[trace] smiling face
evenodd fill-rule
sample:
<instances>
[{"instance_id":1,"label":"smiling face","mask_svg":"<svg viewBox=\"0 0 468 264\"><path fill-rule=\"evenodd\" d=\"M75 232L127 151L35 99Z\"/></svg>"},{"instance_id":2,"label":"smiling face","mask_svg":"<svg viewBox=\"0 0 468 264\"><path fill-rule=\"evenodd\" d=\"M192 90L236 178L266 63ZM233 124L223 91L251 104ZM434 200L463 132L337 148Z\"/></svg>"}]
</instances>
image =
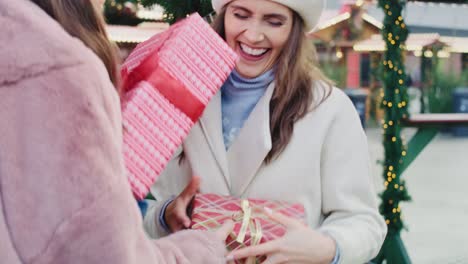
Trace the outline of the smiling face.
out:
<instances>
[{"instance_id":1,"label":"smiling face","mask_svg":"<svg viewBox=\"0 0 468 264\"><path fill-rule=\"evenodd\" d=\"M283 48L289 37L293 23L293 13L289 8L280 4L267 0L234 0L228 4L226 11L224 23L226 43L239 55L239 60L236 66L237 73L246 78L254 78L271 69L275 64Z\"/></svg>"}]
</instances>

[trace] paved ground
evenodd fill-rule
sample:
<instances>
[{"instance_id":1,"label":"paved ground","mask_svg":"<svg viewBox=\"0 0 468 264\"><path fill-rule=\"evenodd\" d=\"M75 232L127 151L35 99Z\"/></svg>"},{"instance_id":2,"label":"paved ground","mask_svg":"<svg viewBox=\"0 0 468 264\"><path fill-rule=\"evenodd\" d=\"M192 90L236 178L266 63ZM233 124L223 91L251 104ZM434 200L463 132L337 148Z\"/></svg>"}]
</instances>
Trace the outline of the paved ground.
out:
<instances>
[{"instance_id":1,"label":"paved ground","mask_svg":"<svg viewBox=\"0 0 468 264\"><path fill-rule=\"evenodd\" d=\"M402 205L403 217L408 227L408 231L403 231L402 236L412 262L416 264L455 264L468 263L468 137L462 138L455 138L448 134L439 134L409 167L403 176L407 183L407 187L414 201ZM381 141L381 133L380 129L371 128L366 131L368 136L371 155L375 161L383 158L383 147ZM374 163L372 169L375 176L378 190L382 190L383 182L381 165ZM405 130L404 133L409 140L414 130Z\"/></svg>"}]
</instances>

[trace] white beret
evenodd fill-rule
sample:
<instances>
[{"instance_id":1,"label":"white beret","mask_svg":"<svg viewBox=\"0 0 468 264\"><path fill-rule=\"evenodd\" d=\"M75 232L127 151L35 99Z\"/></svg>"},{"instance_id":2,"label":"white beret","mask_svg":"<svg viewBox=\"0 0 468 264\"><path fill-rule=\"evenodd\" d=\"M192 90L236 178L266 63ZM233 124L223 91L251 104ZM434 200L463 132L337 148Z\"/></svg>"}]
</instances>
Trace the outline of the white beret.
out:
<instances>
[{"instance_id":1,"label":"white beret","mask_svg":"<svg viewBox=\"0 0 468 264\"><path fill-rule=\"evenodd\" d=\"M302 18L306 24L307 31L314 29L316 27L320 17L325 7L325 0L269 0L283 5L288 7L298 13ZM216 12L219 12L223 6L234 0L212 0L212 4L213 8Z\"/></svg>"}]
</instances>

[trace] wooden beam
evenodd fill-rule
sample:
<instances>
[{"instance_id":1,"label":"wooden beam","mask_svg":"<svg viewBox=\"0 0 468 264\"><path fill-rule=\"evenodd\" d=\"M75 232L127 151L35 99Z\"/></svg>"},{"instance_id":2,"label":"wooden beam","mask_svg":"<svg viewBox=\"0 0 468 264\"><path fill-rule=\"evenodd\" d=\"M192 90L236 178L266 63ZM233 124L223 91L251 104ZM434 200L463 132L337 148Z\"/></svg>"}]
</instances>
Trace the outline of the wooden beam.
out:
<instances>
[{"instance_id":1,"label":"wooden beam","mask_svg":"<svg viewBox=\"0 0 468 264\"><path fill-rule=\"evenodd\" d=\"M425 148L432 140L438 133L439 130L436 128L420 128L414 136L413 136L408 144L408 153L404 160L404 161L400 169L400 173L403 173L416 158Z\"/></svg>"},{"instance_id":2,"label":"wooden beam","mask_svg":"<svg viewBox=\"0 0 468 264\"><path fill-rule=\"evenodd\" d=\"M424 2L429 3L427 2L436 3L441 3L452 4L450 3L459 4L464 4L468 3L468 0L407 0L410 2Z\"/></svg>"},{"instance_id":3,"label":"wooden beam","mask_svg":"<svg viewBox=\"0 0 468 264\"><path fill-rule=\"evenodd\" d=\"M450 113L446 114L413 114L408 118L402 120L404 126L407 127L448 127L468 125L468 114L460 113Z\"/></svg>"},{"instance_id":4,"label":"wooden beam","mask_svg":"<svg viewBox=\"0 0 468 264\"><path fill-rule=\"evenodd\" d=\"M408 118L402 120L402 125L406 127L418 127L418 131L411 139L408 145L408 153L401 168L401 173L403 173L416 158L433 139L441 128L461 126L468 126L468 114L458 113L450 113L448 114L413 114Z\"/></svg>"}]
</instances>

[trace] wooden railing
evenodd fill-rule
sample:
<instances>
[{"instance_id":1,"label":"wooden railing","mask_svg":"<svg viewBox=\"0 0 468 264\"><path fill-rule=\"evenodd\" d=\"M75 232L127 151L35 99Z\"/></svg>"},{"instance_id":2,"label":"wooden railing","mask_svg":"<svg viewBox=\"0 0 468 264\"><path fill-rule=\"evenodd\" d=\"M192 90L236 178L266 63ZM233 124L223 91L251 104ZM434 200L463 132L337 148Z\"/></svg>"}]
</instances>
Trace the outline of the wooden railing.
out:
<instances>
[{"instance_id":1,"label":"wooden railing","mask_svg":"<svg viewBox=\"0 0 468 264\"><path fill-rule=\"evenodd\" d=\"M416 133L411 139L408 144L408 151L401 169L401 174L405 171L417 157L434 138L441 129L462 126L468 126L468 114L460 114L453 113L449 114L413 114L411 117L401 120L401 127L414 127L418 129ZM371 263L375 263L379 264L383 263L394 264L410 264L411 262L407 251L399 233L393 235L387 236L383 246L379 254Z\"/></svg>"},{"instance_id":2,"label":"wooden railing","mask_svg":"<svg viewBox=\"0 0 468 264\"><path fill-rule=\"evenodd\" d=\"M449 114L412 114L410 118L404 119L402 121L402 126L407 127L414 127L418 128L417 132L411 139L408 144L408 153L405 158L401 172L403 173L432 140L442 128L448 128L460 126L468 126L468 114L458 113L451 113Z\"/></svg>"}]
</instances>

